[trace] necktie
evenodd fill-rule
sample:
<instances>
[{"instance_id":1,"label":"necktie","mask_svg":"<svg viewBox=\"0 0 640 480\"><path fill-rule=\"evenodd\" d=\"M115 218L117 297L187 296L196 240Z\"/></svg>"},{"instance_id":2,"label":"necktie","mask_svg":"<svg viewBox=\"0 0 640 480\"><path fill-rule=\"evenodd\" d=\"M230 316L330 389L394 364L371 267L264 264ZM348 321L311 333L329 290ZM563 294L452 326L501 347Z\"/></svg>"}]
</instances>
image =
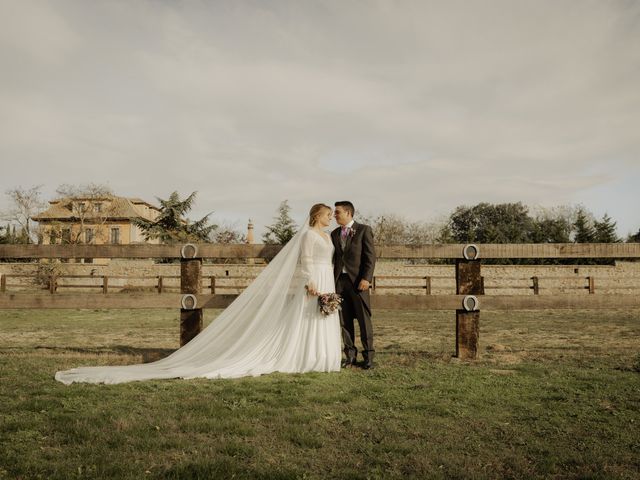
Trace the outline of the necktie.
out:
<instances>
[{"instance_id":1,"label":"necktie","mask_svg":"<svg viewBox=\"0 0 640 480\"><path fill-rule=\"evenodd\" d=\"M344 239L346 239L349 228L345 226L343 226L341 230L341 237Z\"/></svg>"}]
</instances>

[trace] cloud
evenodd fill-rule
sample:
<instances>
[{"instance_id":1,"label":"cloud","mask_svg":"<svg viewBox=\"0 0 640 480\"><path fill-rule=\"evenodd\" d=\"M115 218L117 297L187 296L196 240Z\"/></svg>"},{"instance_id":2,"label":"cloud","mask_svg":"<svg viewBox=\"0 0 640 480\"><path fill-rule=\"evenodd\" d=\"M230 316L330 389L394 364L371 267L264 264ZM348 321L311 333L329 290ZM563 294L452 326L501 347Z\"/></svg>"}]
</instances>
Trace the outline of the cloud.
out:
<instances>
[{"instance_id":1,"label":"cloud","mask_svg":"<svg viewBox=\"0 0 640 480\"><path fill-rule=\"evenodd\" d=\"M393 211L428 220L459 205L487 201L522 201L533 204L581 202L597 211L604 205L625 231L638 228L628 201L631 177L639 181L640 67L640 4L625 2L517 2L504 0L472 2L210 2L17 2L0 6L0 53L3 75L0 81L0 155L4 166L0 187L45 183L51 193L59 183L108 182L118 193L146 198L165 197L172 191L200 191L196 214L212 211L231 220L253 218L259 229L270 222L280 201L287 198L300 218L313 202L350 198L368 212Z\"/></svg>"}]
</instances>

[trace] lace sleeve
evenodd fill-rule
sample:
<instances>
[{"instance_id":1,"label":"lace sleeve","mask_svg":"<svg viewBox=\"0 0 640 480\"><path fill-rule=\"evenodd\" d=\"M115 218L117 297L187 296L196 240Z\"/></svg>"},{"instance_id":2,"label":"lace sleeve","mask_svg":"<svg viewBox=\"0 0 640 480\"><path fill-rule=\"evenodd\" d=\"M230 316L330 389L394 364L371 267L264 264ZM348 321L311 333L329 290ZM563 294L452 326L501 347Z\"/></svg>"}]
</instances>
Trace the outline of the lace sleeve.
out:
<instances>
[{"instance_id":1,"label":"lace sleeve","mask_svg":"<svg viewBox=\"0 0 640 480\"><path fill-rule=\"evenodd\" d=\"M300 254L301 271L305 282L308 285L312 277L312 265L314 237L307 232L302 239Z\"/></svg>"}]
</instances>

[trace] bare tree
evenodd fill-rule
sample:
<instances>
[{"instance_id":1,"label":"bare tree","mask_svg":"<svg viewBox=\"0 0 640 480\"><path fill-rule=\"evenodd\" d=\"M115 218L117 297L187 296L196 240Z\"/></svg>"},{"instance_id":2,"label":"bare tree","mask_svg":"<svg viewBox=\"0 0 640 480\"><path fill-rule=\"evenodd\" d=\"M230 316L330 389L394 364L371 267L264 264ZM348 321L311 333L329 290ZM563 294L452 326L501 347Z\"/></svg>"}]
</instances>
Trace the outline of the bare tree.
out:
<instances>
[{"instance_id":1,"label":"bare tree","mask_svg":"<svg viewBox=\"0 0 640 480\"><path fill-rule=\"evenodd\" d=\"M392 213L386 213L375 216L371 215L362 215L358 216L357 221L370 225L373 230L375 243L379 245L417 245L428 244L437 242L440 232L445 221L428 222L422 221L410 221L398 214Z\"/></svg>"},{"instance_id":2,"label":"bare tree","mask_svg":"<svg viewBox=\"0 0 640 480\"><path fill-rule=\"evenodd\" d=\"M89 183L87 184L74 185L70 184L62 184L56 189L56 193L61 197L66 197L71 198L78 197L89 198L112 197L114 194L110 187L103 184Z\"/></svg>"},{"instance_id":3,"label":"bare tree","mask_svg":"<svg viewBox=\"0 0 640 480\"><path fill-rule=\"evenodd\" d=\"M31 243L38 240L34 236L31 218L45 207L45 202L40 198L42 185L38 185L28 189L24 188L20 186L6 191L6 195L10 198L11 205L7 211L2 214L2 218L20 226L26 243Z\"/></svg>"},{"instance_id":4,"label":"bare tree","mask_svg":"<svg viewBox=\"0 0 640 480\"><path fill-rule=\"evenodd\" d=\"M218 226L213 230L211 236L214 243L227 244L242 244L246 243L246 234L242 233L237 226L237 222L235 223L224 222Z\"/></svg>"},{"instance_id":5,"label":"bare tree","mask_svg":"<svg viewBox=\"0 0 640 480\"><path fill-rule=\"evenodd\" d=\"M104 226L116 210L111 201L115 195L108 185L92 183L77 185L65 184L60 185L56 190L59 200L63 202L65 207L71 210L79 228L75 229L66 226L64 222L51 223L53 229L50 233L64 233L60 235L63 242L76 244L91 243L96 239L106 242L108 233L106 233ZM99 200L105 200L104 204Z\"/></svg>"}]
</instances>

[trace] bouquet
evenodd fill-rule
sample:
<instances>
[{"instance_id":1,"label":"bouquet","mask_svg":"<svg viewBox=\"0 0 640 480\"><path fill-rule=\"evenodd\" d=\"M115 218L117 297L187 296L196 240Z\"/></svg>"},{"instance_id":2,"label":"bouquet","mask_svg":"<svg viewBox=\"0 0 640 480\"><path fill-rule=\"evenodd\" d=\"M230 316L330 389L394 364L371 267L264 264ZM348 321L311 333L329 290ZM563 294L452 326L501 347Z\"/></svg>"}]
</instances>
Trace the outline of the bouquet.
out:
<instances>
[{"instance_id":1,"label":"bouquet","mask_svg":"<svg viewBox=\"0 0 640 480\"><path fill-rule=\"evenodd\" d=\"M326 316L331 314L341 309L342 298L339 294L333 293L326 293L318 295L318 303L321 313Z\"/></svg>"}]
</instances>

